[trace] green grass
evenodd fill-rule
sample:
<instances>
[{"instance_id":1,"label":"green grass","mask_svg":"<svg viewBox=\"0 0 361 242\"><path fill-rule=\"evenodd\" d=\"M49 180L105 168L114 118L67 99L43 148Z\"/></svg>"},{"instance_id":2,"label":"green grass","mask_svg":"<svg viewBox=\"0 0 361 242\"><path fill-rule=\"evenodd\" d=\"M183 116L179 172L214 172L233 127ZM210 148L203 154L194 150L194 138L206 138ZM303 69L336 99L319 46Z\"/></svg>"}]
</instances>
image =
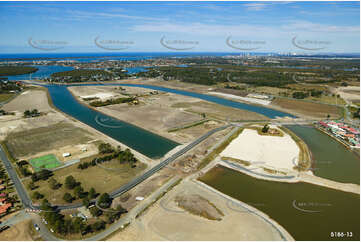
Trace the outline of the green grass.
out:
<instances>
[{"instance_id":1,"label":"green grass","mask_svg":"<svg viewBox=\"0 0 361 242\"><path fill-rule=\"evenodd\" d=\"M0 94L0 102L4 102L8 100L14 96L16 94L10 94L6 93L4 94Z\"/></svg>"},{"instance_id":2,"label":"green grass","mask_svg":"<svg viewBox=\"0 0 361 242\"><path fill-rule=\"evenodd\" d=\"M30 160L30 164L34 167L35 171L40 171L42 168L51 169L55 168L61 165L61 164L53 154L48 154L50 155L46 155L36 158Z\"/></svg>"}]
</instances>

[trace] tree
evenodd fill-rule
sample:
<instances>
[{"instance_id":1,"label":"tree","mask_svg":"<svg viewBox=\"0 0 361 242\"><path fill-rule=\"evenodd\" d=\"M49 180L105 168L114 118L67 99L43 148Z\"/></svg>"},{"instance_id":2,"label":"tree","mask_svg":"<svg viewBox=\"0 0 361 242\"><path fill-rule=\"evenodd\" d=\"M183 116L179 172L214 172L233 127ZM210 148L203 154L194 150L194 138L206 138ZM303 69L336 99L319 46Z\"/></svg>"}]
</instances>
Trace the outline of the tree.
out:
<instances>
[{"instance_id":1,"label":"tree","mask_svg":"<svg viewBox=\"0 0 361 242\"><path fill-rule=\"evenodd\" d=\"M110 145L112 144L106 143L101 143L98 147L99 153L103 154L110 153L114 152L114 150L112 146Z\"/></svg>"},{"instance_id":2,"label":"tree","mask_svg":"<svg viewBox=\"0 0 361 242\"><path fill-rule=\"evenodd\" d=\"M38 200L43 198L45 196L43 195L37 191L35 191L32 196L34 199Z\"/></svg>"},{"instance_id":3,"label":"tree","mask_svg":"<svg viewBox=\"0 0 361 242\"><path fill-rule=\"evenodd\" d=\"M59 188L60 187L60 183L58 183L56 179L52 178L51 179L50 178L48 182L50 187L50 188L54 190Z\"/></svg>"},{"instance_id":4,"label":"tree","mask_svg":"<svg viewBox=\"0 0 361 242\"><path fill-rule=\"evenodd\" d=\"M72 189L76 187L77 183L73 176L69 175L71 176L67 176L65 180L65 185L67 189Z\"/></svg>"},{"instance_id":5,"label":"tree","mask_svg":"<svg viewBox=\"0 0 361 242\"><path fill-rule=\"evenodd\" d=\"M269 129L268 123L267 125L266 123L262 129L262 133L267 133Z\"/></svg>"},{"instance_id":6,"label":"tree","mask_svg":"<svg viewBox=\"0 0 361 242\"><path fill-rule=\"evenodd\" d=\"M88 197L84 197L82 201L83 207L84 205L87 209L89 207L90 203L90 201Z\"/></svg>"},{"instance_id":7,"label":"tree","mask_svg":"<svg viewBox=\"0 0 361 242\"><path fill-rule=\"evenodd\" d=\"M105 228L105 222L102 220L98 221L96 221L96 222L92 224L92 229L96 231L97 231L101 230Z\"/></svg>"},{"instance_id":8,"label":"tree","mask_svg":"<svg viewBox=\"0 0 361 242\"><path fill-rule=\"evenodd\" d=\"M104 193L99 197L98 204L101 208L109 208L112 202L112 200L108 193Z\"/></svg>"},{"instance_id":9,"label":"tree","mask_svg":"<svg viewBox=\"0 0 361 242\"><path fill-rule=\"evenodd\" d=\"M84 192L83 188L79 185L78 187L77 185L74 189L74 195L79 198L83 198L84 196L84 194L83 196Z\"/></svg>"},{"instance_id":10,"label":"tree","mask_svg":"<svg viewBox=\"0 0 361 242\"><path fill-rule=\"evenodd\" d=\"M63 197L64 201L65 201L69 203L71 203L73 200L74 199L70 193L65 193Z\"/></svg>"},{"instance_id":11,"label":"tree","mask_svg":"<svg viewBox=\"0 0 361 242\"><path fill-rule=\"evenodd\" d=\"M28 184L28 188L31 190L34 190L36 187L35 183L32 181Z\"/></svg>"},{"instance_id":12,"label":"tree","mask_svg":"<svg viewBox=\"0 0 361 242\"><path fill-rule=\"evenodd\" d=\"M97 217L101 215L102 215L102 209L101 211L98 207L94 206L89 209L89 210L92 215L92 216Z\"/></svg>"},{"instance_id":13,"label":"tree","mask_svg":"<svg viewBox=\"0 0 361 242\"><path fill-rule=\"evenodd\" d=\"M85 227L85 225L83 221L82 222L82 218L78 217L77 217L73 220L72 224L73 232L77 233L84 229Z\"/></svg>"},{"instance_id":14,"label":"tree","mask_svg":"<svg viewBox=\"0 0 361 242\"><path fill-rule=\"evenodd\" d=\"M90 199L92 199L96 197L97 195L96 190L92 187L89 192L89 194L88 194Z\"/></svg>"}]
</instances>

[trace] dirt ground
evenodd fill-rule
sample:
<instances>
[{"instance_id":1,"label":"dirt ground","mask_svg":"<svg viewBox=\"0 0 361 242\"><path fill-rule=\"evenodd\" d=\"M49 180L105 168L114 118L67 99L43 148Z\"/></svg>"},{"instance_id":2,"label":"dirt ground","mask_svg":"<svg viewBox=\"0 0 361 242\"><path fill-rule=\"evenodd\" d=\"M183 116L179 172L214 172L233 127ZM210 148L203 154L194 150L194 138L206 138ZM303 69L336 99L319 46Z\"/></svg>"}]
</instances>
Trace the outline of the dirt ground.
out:
<instances>
[{"instance_id":1,"label":"dirt ground","mask_svg":"<svg viewBox=\"0 0 361 242\"><path fill-rule=\"evenodd\" d=\"M143 241L146 240L167 240L190 241L196 241L207 240L211 241L244 240L281 240L280 236L274 228L263 220L255 215L233 205L225 198L190 181L184 181L169 192L141 216L122 231L117 233L108 239L112 241L127 240ZM211 220L192 214L178 207L174 200L178 196L184 196L190 194L195 194L203 197L216 206L224 215L221 221Z\"/></svg>"},{"instance_id":2,"label":"dirt ground","mask_svg":"<svg viewBox=\"0 0 361 242\"><path fill-rule=\"evenodd\" d=\"M360 86L349 86L347 87L340 87L336 89L336 93L338 94L344 99L349 102L353 102L358 103L360 102Z\"/></svg>"},{"instance_id":3,"label":"dirt ground","mask_svg":"<svg viewBox=\"0 0 361 242\"><path fill-rule=\"evenodd\" d=\"M170 93L158 92L157 94L149 95L152 91L143 88L125 87L123 92L131 93L135 95L144 95L139 98L140 104L136 105L120 104L104 106L96 109L109 115L151 131L160 135L176 141L180 143L188 143L211 129L218 127L224 123L222 122L212 121L189 128L183 129L173 132L168 131L179 128L196 123L204 119L202 112L209 116L209 118L215 118L222 119L226 116L237 119L266 119L262 116L249 112L231 108L224 107L219 105L203 101L201 103L198 99ZM82 87L81 91L70 86L69 90L73 92L76 97L81 93L87 95L95 91L92 89L86 91L88 87ZM110 88L102 90L101 87L97 87L97 92L102 91L104 92Z\"/></svg>"},{"instance_id":4,"label":"dirt ground","mask_svg":"<svg viewBox=\"0 0 361 242\"><path fill-rule=\"evenodd\" d=\"M14 99L8 103L3 106L3 109L7 111L17 111L21 113L22 113L26 110L38 109L38 111L43 112L47 112L51 110L51 108L46 100L47 100L47 95L46 91L39 89L35 89L33 90L29 90L24 92Z\"/></svg>"},{"instance_id":5,"label":"dirt ground","mask_svg":"<svg viewBox=\"0 0 361 242\"><path fill-rule=\"evenodd\" d=\"M313 118L326 118L328 114L329 114L331 118L339 118L341 115L341 111L339 107L335 106L315 103L298 100L287 99L281 98L277 98L273 100L271 104L277 107L294 114Z\"/></svg>"},{"instance_id":6,"label":"dirt ground","mask_svg":"<svg viewBox=\"0 0 361 242\"><path fill-rule=\"evenodd\" d=\"M92 136L92 134L85 130L79 128L67 122L59 122L59 123L45 127L42 127L24 131L10 133L7 137L5 142L10 152L17 158L28 158L37 154L38 153L51 150L59 150L59 148L69 146L73 146L81 144L85 144L94 139ZM58 158L62 157L59 153Z\"/></svg>"},{"instance_id":7,"label":"dirt ground","mask_svg":"<svg viewBox=\"0 0 361 242\"><path fill-rule=\"evenodd\" d=\"M251 120L267 120L268 118L262 115L244 110L228 107L217 104L204 101L197 101L199 102L192 103L182 102L174 104L173 107L182 108L189 112L192 112L200 114L205 113L207 118L208 117L226 121L230 121Z\"/></svg>"},{"instance_id":8,"label":"dirt ground","mask_svg":"<svg viewBox=\"0 0 361 242\"><path fill-rule=\"evenodd\" d=\"M4 231L0 234L0 239L3 241L33 241L33 239L31 236L29 229L29 224L31 220L32 219L28 219L16 224L17 225L12 226L8 229Z\"/></svg>"}]
</instances>

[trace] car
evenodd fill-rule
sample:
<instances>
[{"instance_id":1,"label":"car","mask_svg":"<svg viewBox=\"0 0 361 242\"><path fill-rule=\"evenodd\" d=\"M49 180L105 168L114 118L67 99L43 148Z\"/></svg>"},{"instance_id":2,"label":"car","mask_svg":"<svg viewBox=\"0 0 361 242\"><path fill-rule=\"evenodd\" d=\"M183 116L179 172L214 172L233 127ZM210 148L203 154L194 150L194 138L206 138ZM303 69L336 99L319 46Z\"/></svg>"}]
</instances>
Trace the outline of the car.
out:
<instances>
[{"instance_id":1,"label":"car","mask_svg":"<svg viewBox=\"0 0 361 242\"><path fill-rule=\"evenodd\" d=\"M50 230L53 234L54 232L54 231L51 227Z\"/></svg>"},{"instance_id":2,"label":"car","mask_svg":"<svg viewBox=\"0 0 361 242\"><path fill-rule=\"evenodd\" d=\"M40 227L36 224L34 224L35 229L38 231L40 230Z\"/></svg>"}]
</instances>

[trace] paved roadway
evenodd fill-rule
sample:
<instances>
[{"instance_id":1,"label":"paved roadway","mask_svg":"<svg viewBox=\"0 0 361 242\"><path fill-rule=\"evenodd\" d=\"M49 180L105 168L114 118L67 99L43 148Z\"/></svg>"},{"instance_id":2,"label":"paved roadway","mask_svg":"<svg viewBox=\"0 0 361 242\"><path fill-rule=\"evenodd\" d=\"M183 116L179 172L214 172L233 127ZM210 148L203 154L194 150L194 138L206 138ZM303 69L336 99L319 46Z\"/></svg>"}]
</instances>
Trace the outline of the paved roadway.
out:
<instances>
[{"instance_id":1,"label":"paved roadway","mask_svg":"<svg viewBox=\"0 0 361 242\"><path fill-rule=\"evenodd\" d=\"M22 203L25 208L29 208L34 209L34 208L30 199L26 191L23 186L23 185L18 176L16 172L8 158L2 146L0 144L0 160L4 162L3 163L5 167L10 178L13 182L19 197L22 202Z\"/></svg>"},{"instance_id":2,"label":"paved roadway","mask_svg":"<svg viewBox=\"0 0 361 242\"><path fill-rule=\"evenodd\" d=\"M213 134L219 131L227 128L231 126L230 124L212 130L208 132L191 143L171 156L152 168L141 175L142 176L137 177L128 183L122 186L109 194L113 198L119 196L124 193L128 191L140 183L144 181L160 170L197 145ZM11 163L8 159L3 149L0 144L0 158L4 163L7 171L10 177L14 183L16 189L23 204L25 208L36 209L40 209L40 207L33 205L31 200L28 196L26 191L23 186L16 172ZM77 204L58 206L58 210L71 209L78 208L84 206L80 203Z\"/></svg>"}]
</instances>

